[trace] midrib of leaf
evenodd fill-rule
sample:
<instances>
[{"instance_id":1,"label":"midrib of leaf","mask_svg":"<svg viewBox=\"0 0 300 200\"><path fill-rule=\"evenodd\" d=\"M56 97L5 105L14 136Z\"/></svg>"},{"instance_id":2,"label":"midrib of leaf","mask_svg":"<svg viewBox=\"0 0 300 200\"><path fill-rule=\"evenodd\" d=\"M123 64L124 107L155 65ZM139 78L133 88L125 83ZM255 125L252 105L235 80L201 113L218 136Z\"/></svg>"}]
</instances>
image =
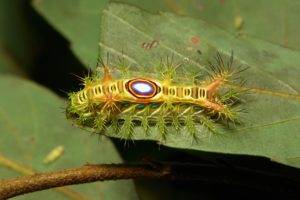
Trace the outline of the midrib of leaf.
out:
<instances>
[{"instance_id":1,"label":"midrib of leaf","mask_svg":"<svg viewBox=\"0 0 300 200\"><path fill-rule=\"evenodd\" d=\"M225 86L228 86L230 88L234 88L242 90L250 91L252 93L259 94L270 95L270 96L286 98L292 100L300 100L300 95L296 94L291 94L279 92L276 92L268 90L264 90L256 88L251 87L243 87L229 84L225 84Z\"/></svg>"},{"instance_id":2,"label":"midrib of leaf","mask_svg":"<svg viewBox=\"0 0 300 200\"><path fill-rule=\"evenodd\" d=\"M286 119L278 121L275 121L270 123L257 125L258 126L249 126L245 128L237 129L236 128L235 132L240 132L251 129L254 129L266 127L280 125L286 123L292 122L293 121L300 120L300 116L298 116L288 119Z\"/></svg>"}]
</instances>

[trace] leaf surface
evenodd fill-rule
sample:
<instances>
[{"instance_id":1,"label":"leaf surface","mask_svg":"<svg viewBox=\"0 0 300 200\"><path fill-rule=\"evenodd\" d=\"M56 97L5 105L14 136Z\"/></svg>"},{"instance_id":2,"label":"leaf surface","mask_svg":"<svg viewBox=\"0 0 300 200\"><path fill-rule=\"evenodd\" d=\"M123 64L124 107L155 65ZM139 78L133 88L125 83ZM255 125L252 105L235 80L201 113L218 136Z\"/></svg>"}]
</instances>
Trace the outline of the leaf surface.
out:
<instances>
[{"instance_id":1,"label":"leaf surface","mask_svg":"<svg viewBox=\"0 0 300 200\"><path fill-rule=\"evenodd\" d=\"M299 37L300 29L298 25L299 14L300 2L298 1L289 1L273 0L271 4L267 1L255 0L250 1L230 0L218 0L214 1L208 0L196 0L188 3L183 0L167 0L163 1L157 0L146 2L135 0L122 0L119 2L129 3L151 12L167 11L182 16L188 16L201 19L210 24L215 25L233 34L259 38L286 47L299 50L300 42Z\"/></svg>"},{"instance_id":2,"label":"leaf surface","mask_svg":"<svg viewBox=\"0 0 300 200\"><path fill-rule=\"evenodd\" d=\"M50 91L31 82L10 76L0 75L0 89L3 93L0 100L0 130L1 134L0 147L0 170L1 178L10 178L24 175L24 171L28 173L33 171L40 172L48 172L63 169L77 167L89 163L120 163L122 160L111 141L107 138L89 137L86 131L73 127L65 118L64 109L66 102L51 93ZM138 199L132 181L98 182L67 187L61 191L55 189L33 193L17 197L17 199L86 199ZM44 159L48 156L50 152L59 146L63 146L64 152L59 154L56 160L47 165L43 163ZM8 164L7 160L13 161L13 164ZM21 163L21 167L13 167Z\"/></svg>"},{"instance_id":3,"label":"leaf surface","mask_svg":"<svg viewBox=\"0 0 300 200\"><path fill-rule=\"evenodd\" d=\"M103 11L102 24L93 21L90 26L101 25L101 37L100 44L103 58L106 58L106 52L110 53L111 58L110 62L115 64L118 57L124 57L127 62L131 64L130 70L144 73L151 73L160 76L160 72L156 70L157 65L163 58L174 56L174 61L179 63L188 60L183 69L179 69L177 75L185 78L192 79L188 74L204 73L207 69L207 60L213 60L216 51L220 52L225 60L229 59L230 53L234 50L236 66L240 64L250 68L240 75L247 80L246 87L251 89L251 93L247 95L246 100L243 104L247 111L244 116L245 126L238 126L233 130L224 129L222 134L202 137L197 143L192 143L189 137L185 134L170 133L163 144L171 147L206 151L264 156L278 162L292 166L300 167L300 157L298 149L300 148L299 123L300 118L299 73L300 53L265 41L257 38L244 36L239 37L202 20L188 17L184 17L168 13L152 14L134 7L123 4L113 4ZM80 48L90 49L89 53L77 52L78 57L85 63L92 58L96 60L96 48L89 48L89 44L96 43L95 39L88 44L81 41L79 36L74 37L68 30L73 30L64 27L60 21L54 20L56 15L52 9L46 10L47 6L34 4L57 27L76 45ZM145 140L160 140L161 136L154 127L147 136L140 128L136 127L134 139ZM160 43L157 47L149 49L143 48L144 44L149 44L156 40ZM95 28L85 33L87 37L94 34ZM78 24L78 28L84 28L85 24ZM83 18L87 18L88 13L83 13ZM113 134L116 138L121 136ZM200 56L198 52L203 52Z\"/></svg>"},{"instance_id":4,"label":"leaf surface","mask_svg":"<svg viewBox=\"0 0 300 200\"><path fill-rule=\"evenodd\" d=\"M160 74L155 69L155 64L159 63L160 58L172 55L180 62L188 58L189 62L178 75L182 75L187 71L205 71L207 59L212 60L216 50L229 59L230 51L234 51L236 62L250 68L240 75L247 80L246 87L252 89L244 104L248 112L244 117L245 125L236 127L235 131L229 130L224 130L225 134L211 136L203 138L197 143L191 144L190 138L183 134L169 134L164 145L173 147L218 152L266 156L275 161L294 166L300 166L299 159L300 137L298 133L300 129L299 123L300 101L299 91L300 87L298 79L300 73L298 65L300 58L299 52L290 50L258 39L250 38L239 38L203 21L186 17L182 17L167 13L163 13L159 15L150 14L139 9L121 4L111 4L109 8L103 12L102 25L103 30L100 44L104 55L108 52L113 55L124 57L133 65L130 69ZM142 130L136 130L135 139L152 139L157 140L160 136L155 128L147 137ZM150 50L143 48L142 43L159 40L159 46ZM196 38L200 41L195 45L191 38ZM203 54L199 56L196 51L200 49Z\"/></svg>"}]
</instances>

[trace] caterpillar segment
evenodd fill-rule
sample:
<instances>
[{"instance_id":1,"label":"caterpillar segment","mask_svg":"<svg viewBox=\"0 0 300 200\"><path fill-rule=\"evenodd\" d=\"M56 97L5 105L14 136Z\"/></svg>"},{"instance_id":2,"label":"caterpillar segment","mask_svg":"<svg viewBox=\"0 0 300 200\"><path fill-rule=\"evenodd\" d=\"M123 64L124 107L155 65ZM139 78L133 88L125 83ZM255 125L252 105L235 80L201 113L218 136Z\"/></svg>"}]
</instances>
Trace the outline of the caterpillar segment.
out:
<instances>
[{"instance_id":1,"label":"caterpillar segment","mask_svg":"<svg viewBox=\"0 0 300 200\"><path fill-rule=\"evenodd\" d=\"M108 126L113 126L114 130L118 131L126 138L131 138L134 134L134 126L141 126L147 134L151 126L155 126L160 133L163 139L165 139L168 131L168 126L173 126L178 131L184 126L189 134L195 139L197 135L197 129L196 124L200 124L212 133L217 132L213 122L219 120L228 119L234 123L238 118L237 113L239 112L231 109L233 103L232 96L236 97L240 93L235 93L235 95L228 94L222 100L222 95L217 93L222 86L229 81L234 74L231 70L232 60L225 66L220 56L217 58L218 67L213 67L209 80L203 85L180 85L172 82L172 74L162 76L170 78L164 80L160 80L144 77L140 77L129 79L125 79L113 80L107 66L103 65L104 73L102 80L91 78L84 82L84 88L78 92L70 94L70 104L67 109L67 117L73 120L77 125L90 127L100 132L104 132ZM174 74L174 69L170 71Z\"/></svg>"}]
</instances>

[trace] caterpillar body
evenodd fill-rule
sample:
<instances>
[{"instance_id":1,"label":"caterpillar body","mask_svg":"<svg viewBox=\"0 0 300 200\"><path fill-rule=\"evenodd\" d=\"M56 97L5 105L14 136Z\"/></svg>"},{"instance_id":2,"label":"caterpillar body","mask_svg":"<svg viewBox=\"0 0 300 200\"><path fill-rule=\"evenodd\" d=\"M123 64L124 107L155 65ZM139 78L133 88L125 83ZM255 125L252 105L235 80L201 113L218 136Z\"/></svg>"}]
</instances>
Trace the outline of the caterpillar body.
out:
<instances>
[{"instance_id":1,"label":"caterpillar body","mask_svg":"<svg viewBox=\"0 0 300 200\"><path fill-rule=\"evenodd\" d=\"M239 121L239 114L240 110L232 108L239 99L239 95L242 91L234 89L228 89L220 93L220 88L226 84L234 82L237 80L238 71L232 69L233 59L233 54L229 61L225 64L219 54L216 55L216 66L210 63L211 67L208 79L200 85L196 84L184 85L173 82L173 77L176 67L165 65L168 70L162 73L162 80L145 77L138 77L114 80L107 65L101 63L104 71L102 79L95 75L83 79L84 88L78 92L69 94L70 103L66 111L67 117L80 126L92 128L98 132L105 132L110 125L118 132L124 133L126 138L130 138L134 135L134 126L142 126L145 132L148 133L149 127L156 126L163 139L168 132L167 126L173 126L177 131L185 126L190 136L197 137L198 130L195 125L200 124L204 126L209 132L216 133L215 123L220 122L227 121L235 123Z\"/></svg>"}]
</instances>

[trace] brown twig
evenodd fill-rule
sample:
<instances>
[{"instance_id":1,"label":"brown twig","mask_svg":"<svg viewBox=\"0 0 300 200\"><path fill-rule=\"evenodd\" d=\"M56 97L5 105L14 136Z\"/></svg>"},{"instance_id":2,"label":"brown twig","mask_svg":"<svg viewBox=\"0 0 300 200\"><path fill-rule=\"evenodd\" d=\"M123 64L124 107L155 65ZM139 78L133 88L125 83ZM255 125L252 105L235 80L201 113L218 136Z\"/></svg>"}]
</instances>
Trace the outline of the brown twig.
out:
<instances>
[{"instance_id":1,"label":"brown twig","mask_svg":"<svg viewBox=\"0 0 300 200\"><path fill-rule=\"evenodd\" d=\"M149 168L149 165L145 164L126 165L124 164L109 164L107 165L86 165L81 167L59 171L48 173L40 173L28 176L21 177L10 179L0 181L0 199L5 199L19 195L31 192L38 191L50 188L74 184L86 183L91 182L107 180L125 179L138 178L160 178L168 176L170 172L169 171L166 166L165 166L158 171L153 169Z\"/></svg>"},{"instance_id":2,"label":"brown twig","mask_svg":"<svg viewBox=\"0 0 300 200\"><path fill-rule=\"evenodd\" d=\"M153 162L149 162L140 164L112 164L94 165L88 164L81 167L59 171L48 173L41 173L12 179L0 180L0 199L4 199L31 192L57 187L75 184L86 183L98 181L126 179L147 178L165 178L171 180L199 180L207 182L215 182L250 187L266 191L285 190L297 191L295 189L299 186L299 182L292 179L275 174L262 173L255 171L241 169L229 168L226 166L219 166L185 163L169 163Z\"/></svg>"},{"instance_id":3,"label":"brown twig","mask_svg":"<svg viewBox=\"0 0 300 200\"><path fill-rule=\"evenodd\" d=\"M1 154L0 155L0 165L7 167L7 168L16 172L19 173L26 175L32 175L37 173L38 172L31 168L30 168L27 166L23 165L23 164L10 159L7 157ZM80 193L70 188L66 187L57 187L59 188L54 188L54 190L61 193L67 197L74 200L87 200L87 198Z\"/></svg>"}]
</instances>

